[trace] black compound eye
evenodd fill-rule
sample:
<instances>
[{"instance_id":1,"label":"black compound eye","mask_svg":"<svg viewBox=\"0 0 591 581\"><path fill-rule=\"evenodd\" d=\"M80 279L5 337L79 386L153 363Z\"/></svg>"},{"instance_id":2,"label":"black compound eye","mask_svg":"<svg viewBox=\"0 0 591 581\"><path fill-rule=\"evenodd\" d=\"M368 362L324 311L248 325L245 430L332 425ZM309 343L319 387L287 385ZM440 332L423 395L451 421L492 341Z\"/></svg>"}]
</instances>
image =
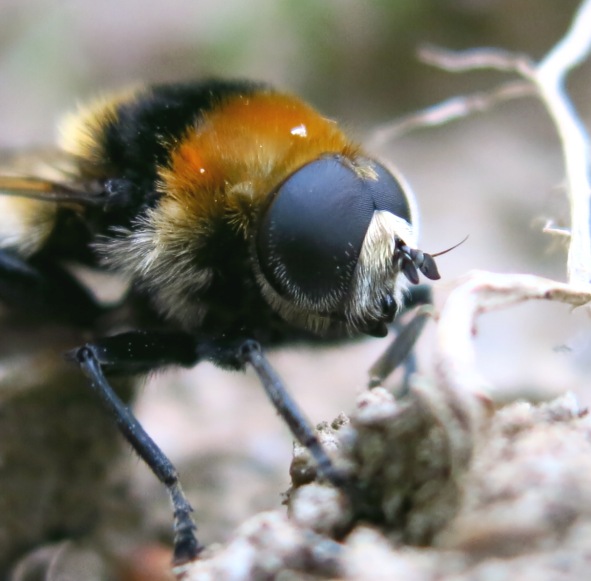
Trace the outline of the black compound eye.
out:
<instances>
[{"instance_id":1,"label":"black compound eye","mask_svg":"<svg viewBox=\"0 0 591 581\"><path fill-rule=\"evenodd\" d=\"M321 158L304 166L287 178L279 188L275 198L262 220L257 240L257 250L262 271L269 282L280 295L291 297L304 295L307 299L319 303L329 297L334 305L347 295L355 267L371 220L376 209L400 212L404 218L411 218L405 195L400 185L386 169L368 160L359 160L367 171L357 171L352 162L335 155Z\"/></svg>"},{"instance_id":2,"label":"black compound eye","mask_svg":"<svg viewBox=\"0 0 591 581\"><path fill-rule=\"evenodd\" d=\"M275 289L282 295L293 295L296 290L313 300L320 300L329 295L344 295L359 256L364 238L373 214L373 206L359 191L363 186L362 180L336 157L319 159L303 167L288 178L280 187L274 201L263 219L259 233L258 244L259 257L264 274Z\"/></svg>"}]
</instances>

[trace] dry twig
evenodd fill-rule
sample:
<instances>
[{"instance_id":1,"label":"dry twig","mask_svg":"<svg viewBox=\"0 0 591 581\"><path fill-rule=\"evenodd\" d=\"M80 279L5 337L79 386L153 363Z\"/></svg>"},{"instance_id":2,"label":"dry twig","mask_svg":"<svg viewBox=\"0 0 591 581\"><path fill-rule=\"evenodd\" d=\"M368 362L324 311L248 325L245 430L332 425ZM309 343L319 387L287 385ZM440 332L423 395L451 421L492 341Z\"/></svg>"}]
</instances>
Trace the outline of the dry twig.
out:
<instances>
[{"instance_id":1,"label":"dry twig","mask_svg":"<svg viewBox=\"0 0 591 581\"><path fill-rule=\"evenodd\" d=\"M487 400L487 383L477 368L472 340L476 317L481 313L531 299L558 300L578 307L591 302L591 239L590 230L591 170L589 137L564 89L564 80L569 71L584 60L591 49L591 0L585 0L578 11L569 30L562 40L537 64L526 56L494 48L486 48L455 52L429 47L420 51L420 58L425 62L450 72L457 73L480 69L488 69L517 74L521 80L507 82L490 91L450 99L377 130L375 140L381 142L419 127L440 125L487 109L501 101L519 97L536 95L540 98L554 121L561 141L567 176L567 189L571 215L567 268L568 284L561 283L529 275L494 274L485 272L474 272L451 294L443 308L439 322L435 357L437 382L444 395L449 410L454 413L458 425L463 425L466 454L470 453L473 437L482 425L483 407Z\"/></svg>"},{"instance_id":2,"label":"dry twig","mask_svg":"<svg viewBox=\"0 0 591 581\"><path fill-rule=\"evenodd\" d=\"M509 275L475 272L451 294L443 309L439 324L436 368L440 385L457 399L470 400L461 394L471 393L482 396L486 383L476 368L472 337L476 316L483 312L531 299L558 300L576 306L582 306L591 302L591 238L590 231L591 171L589 138L564 89L564 80L567 73L584 59L591 48L591 0L586 0L580 8L568 33L537 66L525 57L491 49L454 53L429 51L423 55L430 63L455 72L481 68L491 68L516 72L534 87L554 120L561 140L567 175L567 188L571 213L571 225L567 268L568 285L529 275ZM474 109L473 102L467 101L464 113L468 114ZM493 92L487 105L495 101ZM428 125L431 118L427 115L424 120Z\"/></svg>"},{"instance_id":3,"label":"dry twig","mask_svg":"<svg viewBox=\"0 0 591 581\"><path fill-rule=\"evenodd\" d=\"M589 285L591 281L591 243L590 220L591 184L591 146L587 132L579 118L564 88L565 80L568 73L585 59L591 49L591 0L585 0L579 9L567 34L538 64L534 63L526 56L494 48L478 49L456 52L429 47L420 51L420 58L425 62L450 72L458 73L479 69L489 69L518 74L523 80L509 82L488 92L454 98L419 112L378 130L375 135L376 142L380 143L419 127L438 125L485 110L501 101L519 97L537 95L545 106L555 123L561 142L566 171L568 196L571 214L570 239L567 266L567 280L574 285Z\"/></svg>"},{"instance_id":4,"label":"dry twig","mask_svg":"<svg viewBox=\"0 0 591 581\"><path fill-rule=\"evenodd\" d=\"M586 286L578 288L573 285L561 283L532 275L498 274L481 271L475 271L468 275L465 281L451 293L440 316L437 332L436 368L442 386L456 394L472 393L482 398L487 391L488 384L478 371L472 339L474 333L475 319L479 314L533 299L558 301L579 307L591 302L591 289Z\"/></svg>"}]
</instances>

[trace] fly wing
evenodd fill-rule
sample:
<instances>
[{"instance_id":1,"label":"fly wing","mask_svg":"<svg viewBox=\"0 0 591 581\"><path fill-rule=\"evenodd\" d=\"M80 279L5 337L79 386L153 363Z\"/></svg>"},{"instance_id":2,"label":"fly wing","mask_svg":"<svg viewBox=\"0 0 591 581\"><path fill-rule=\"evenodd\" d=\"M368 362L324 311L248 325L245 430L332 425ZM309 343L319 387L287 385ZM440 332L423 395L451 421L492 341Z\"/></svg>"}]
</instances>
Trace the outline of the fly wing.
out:
<instances>
[{"instance_id":1,"label":"fly wing","mask_svg":"<svg viewBox=\"0 0 591 581\"><path fill-rule=\"evenodd\" d=\"M41 149L22 151L0 150L0 196L14 196L46 202L87 206L94 206L101 203L101 190L90 180L81 178L76 160L66 153L59 150Z\"/></svg>"},{"instance_id":2,"label":"fly wing","mask_svg":"<svg viewBox=\"0 0 591 581\"><path fill-rule=\"evenodd\" d=\"M56 225L59 208L69 208L83 216L86 207L99 206L104 197L100 187L91 180L82 178L77 168L76 160L67 154L58 150L39 149L24 151L14 151L0 150L0 250L8 250L25 259L41 249Z\"/></svg>"}]
</instances>

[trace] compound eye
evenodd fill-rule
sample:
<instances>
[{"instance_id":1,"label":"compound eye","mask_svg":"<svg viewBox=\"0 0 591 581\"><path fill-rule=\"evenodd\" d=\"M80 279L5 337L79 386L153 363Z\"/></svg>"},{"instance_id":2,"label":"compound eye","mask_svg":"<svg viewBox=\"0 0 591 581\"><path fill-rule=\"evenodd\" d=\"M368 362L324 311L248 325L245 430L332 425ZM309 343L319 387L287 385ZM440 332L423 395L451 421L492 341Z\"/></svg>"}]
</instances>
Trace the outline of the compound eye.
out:
<instances>
[{"instance_id":1,"label":"compound eye","mask_svg":"<svg viewBox=\"0 0 591 581\"><path fill-rule=\"evenodd\" d=\"M332 156L319 159L301 168L285 180L278 189L274 200L262 219L257 240L257 251L262 272L270 284L280 295L293 298L302 297L324 309L333 308L347 295L365 236L375 209L371 196L367 196L366 181L338 156Z\"/></svg>"}]
</instances>

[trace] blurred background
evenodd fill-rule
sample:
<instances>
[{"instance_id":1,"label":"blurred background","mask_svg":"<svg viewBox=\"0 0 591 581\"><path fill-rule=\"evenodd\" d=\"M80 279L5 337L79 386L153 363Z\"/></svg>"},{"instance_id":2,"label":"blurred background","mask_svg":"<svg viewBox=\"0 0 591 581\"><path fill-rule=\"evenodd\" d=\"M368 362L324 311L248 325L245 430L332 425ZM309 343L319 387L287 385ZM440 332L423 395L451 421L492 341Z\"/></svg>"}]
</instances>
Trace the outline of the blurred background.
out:
<instances>
[{"instance_id":1,"label":"blurred background","mask_svg":"<svg viewBox=\"0 0 591 581\"><path fill-rule=\"evenodd\" d=\"M1 0L0 5L0 149L51 143L59 116L91 96L135 83L173 81L209 76L242 77L264 80L304 97L328 116L342 122L360 141L369 143L375 128L451 96L493 88L507 77L493 71L451 75L418 63L416 48L428 43L455 49L496 46L541 58L565 32L579 2L572 0L322 0L262 0L211 2L203 0L115 0L91 1ZM543 107L532 99L504 103L491 111L435 129L423 129L386 144L371 152L397 166L411 183L422 209L422 249L437 253L470 235L465 244L437 261L443 278L435 285L438 306L463 274L472 269L532 273L565 281L566 250L540 231L547 217L563 225L569 219L563 191L563 167L556 133ZM287 487L291 439L251 375L231 375L204 365L193 371L171 371L150 379L138 392L136 408L148 431L181 467L206 541L223 539L240 519L260 508L280 505L279 493ZM505 399L527 395L540 398L574 389L584 402L591 402L591 338L586 317L560 304L531 303L480 318L476 340L482 372L495 386L494 398ZM370 340L323 350L287 350L272 354L274 364L313 421L329 420L352 408L357 394L365 386L368 367L386 346L387 340ZM147 470L129 455L139 496L162 509L150 511L167 532L170 520L167 502ZM569 88L583 120L591 120L590 64L572 73ZM430 374L432 328L422 338L418 351L422 371Z\"/></svg>"}]
</instances>

